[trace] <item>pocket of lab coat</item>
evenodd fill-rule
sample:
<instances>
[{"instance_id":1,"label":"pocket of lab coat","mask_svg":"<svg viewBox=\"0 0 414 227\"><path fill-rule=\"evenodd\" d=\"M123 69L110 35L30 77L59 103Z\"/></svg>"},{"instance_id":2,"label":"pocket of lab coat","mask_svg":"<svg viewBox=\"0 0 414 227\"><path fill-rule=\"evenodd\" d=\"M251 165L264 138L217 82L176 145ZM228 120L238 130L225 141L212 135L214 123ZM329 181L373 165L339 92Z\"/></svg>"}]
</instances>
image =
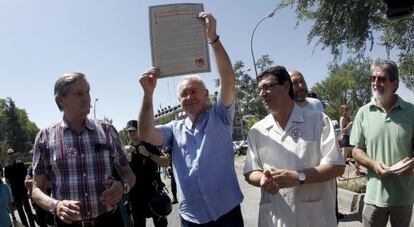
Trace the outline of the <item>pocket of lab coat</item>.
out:
<instances>
[{"instance_id":1,"label":"pocket of lab coat","mask_svg":"<svg viewBox=\"0 0 414 227\"><path fill-rule=\"evenodd\" d=\"M298 220L298 227L319 227L332 226L330 222L329 224L326 217L329 212L325 212L325 210L322 204L322 200L318 200L320 201L304 202L299 203L296 209Z\"/></svg>"}]
</instances>

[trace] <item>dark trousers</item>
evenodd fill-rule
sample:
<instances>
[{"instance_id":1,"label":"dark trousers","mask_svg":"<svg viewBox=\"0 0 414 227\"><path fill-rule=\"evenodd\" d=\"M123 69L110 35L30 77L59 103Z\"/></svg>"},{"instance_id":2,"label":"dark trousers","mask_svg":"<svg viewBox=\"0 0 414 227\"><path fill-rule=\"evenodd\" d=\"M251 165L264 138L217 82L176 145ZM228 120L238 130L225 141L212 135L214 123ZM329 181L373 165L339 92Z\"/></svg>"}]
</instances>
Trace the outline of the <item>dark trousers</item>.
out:
<instances>
[{"instance_id":1,"label":"dark trousers","mask_svg":"<svg viewBox=\"0 0 414 227\"><path fill-rule=\"evenodd\" d=\"M171 191L173 195L173 198L176 202L177 200L177 188L175 179L173 174L171 174Z\"/></svg>"},{"instance_id":2,"label":"dark trousers","mask_svg":"<svg viewBox=\"0 0 414 227\"><path fill-rule=\"evenodd\" d=\"M36 204L34 203L32 203L32 205L36 212L36 221L39 226L40 227L47 227L47 225L48 223L53 224L53 217L50 213L44 210ZM52 220L52 223L49 222L49 218L50 219Z\"/></svg>"},{"instance_id":3,"label":"dark trousers","mask_svg":"<svg viewBox=\"0 0 414 227\"><path fill-rule=\"evenodd\" d=\"M127 201L127 196L124 195L118 203L117 206L121 215L122 219L123 219L124 227L132 227L131 212L130 207Z\"/></svg>"},{"instance_id":4,"label":"dark trousers","mask_svg":"<svg viewBox=\"0 0 414 227\"><path fill-rule=\"evenodd\" d=\"M230 211L220 217L215 221L211 221L207 223L203 224L198 224L190 222L185 220L181 217L181 227L243 227L244 225L240 205L238 205Z\"/></svg>"},{"instance_id":5,"label":"dark trousers","mask_svg":"<svg viewBox=\"0 0 414 227\"><path fill-rule=\"evenodd\" d=\"M140 203L133 200L130 200L132 215L133 217L134 227L145 227L146 225L146 218L148 217L152 217L153 221L155 227L165 227L169 224L166 217L159 217L152 213L149 209L148 204L144 203Z\"/></svg>"},{"instance_id":6,"label":"dark trousers","mask_svg":"<svg viewBox=\"0 0 414 227\"><path fill-rule=\"evenodd\" d=\"M79 221L75 222L71 224L67 224L63 222L56 216L55 217L55 227L106 227L111 227L120 226L120 223L123 223L123 221L120 213L118 209L114 210L116 211L111 211L100 215L96 218L93 220L97 220L92 224L93 223L84 223L84 225Z\"/></svg>"},{"instance_id":7,"label":"dark trousers","mask_svg":"<svg viewBox=\"0 0 414 227\"><path fill-rule=\"evenodd\" d=\"M15 195L13 195L13 202L17 210L22 223L25 226L29 226L28 222L26 221L28 220L30 224L30 226L35 227L34 219L31 207L28 199L27 192L28 191L22 191L22 192ZM27 215L27 220L26 217L26 213Z\"/></svg>"}]
</instances>

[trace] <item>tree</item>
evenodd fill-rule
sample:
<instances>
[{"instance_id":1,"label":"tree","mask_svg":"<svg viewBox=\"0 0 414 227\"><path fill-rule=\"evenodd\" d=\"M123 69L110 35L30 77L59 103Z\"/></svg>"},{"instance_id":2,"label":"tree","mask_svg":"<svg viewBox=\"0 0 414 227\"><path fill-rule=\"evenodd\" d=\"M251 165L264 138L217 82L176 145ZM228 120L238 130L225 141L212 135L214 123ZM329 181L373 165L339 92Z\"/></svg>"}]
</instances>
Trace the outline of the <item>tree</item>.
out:
<instances>
[{"instance_id":1,"label":"tree","mask_svg":"<svg viewBox=\"0 0 414 227\"><path fill-rule=\"evenodd\" d=\"M242 61L237 61L233 66L236 76L236 92L235 96L239 106L239 111L242 116L252 115L256 116L260 119L266 116L267 112L262 103L259 96L257 89L257 81L248 74L249 70L244 69L245 65Z\"/></svg>"},{"instance_id":2,"label":"tree","mask_svg":"<svg viewBox=\"0 0 414 227\"><path fill-rule=\"evenodd\" d=\"M11 148L18 152L26 152L30 150L30 147L27 146L28 138L28 134L24 127L24 125L18 110L15 105L14 101L10 98L7 98L7 104L4 110L5 115L7 120L4 125L4 130L5 138Z\"/></svg>"},{"instance_id":3,"label":"tree","mask_svg":"<svg viewBox=\"0 0 414 227\"><path fill-rule=\"evenodd\" d=\"M0 163L3 163L5 155L7 149L12 148L18 153L26 153L33 147L33 143L36 135L39 130L37 126L32 122L30 121L26 112L24 109L20 109L16 106L14 101L10 97L5 99L0 99Z\"/></svg>"},{"instance_id":4,"label":"tree","mask_svg":"<svg viewBox=\"0 0 414 227\"><path fill-rule=\"evenodd\" d=\"M126 128L123 128L120 132L119 130L119 135L121 140L124 145L125 145L129 144L129 141L128 132Z\"/></svg>"},{"instance_id":5,"label":"tree","mask_svg":"<svg viewBox=\"0 0 414 227\"><path fill-rule=\"evenodd\" d=\"M325 113L332 119L339 119L339 109L341 104L346 104L353 110L357 110L371 99L371 90L369 78L370 72L370 67L372 60L368 59L361 62L350 60L341 65L334 63L329 66L329 76L320 83L315 84L311 91L316 93L321 101L326 104Z\"/></svg>"},{"instance_id":6,"label":"tree","mask_svg":"<svg viewBox=\"0 0 414 227\"><path fill-rule=\"evenodd\" d=\"M366 54L366 50L371 50L374 44L384 46L389 54L391 50L397 51L400 68L400 75L401 79L407 88L414 92L414 17L412 16L402 19L393 21L387 20L385 16L386 6L383 0L337 0L333 1L299 0L282 0L277 6L278 10L291 6L296 7L296 15L299 23L308 20L315 22L308 34L308 42L316 39L316 46L320 45L322 49L329 48L336 61L345 52L360 59Z\"/></svg>"},{"instance_id":7,"label":"tree","mask_svg":"<svg viewBox=\"0 0 414 227\"><path fill-rule=\"evenodd\" d=\"M238 60L233 64L233 68L235 73L236 81L236 90L235 97L238 107L238 117L242 118L246 122L243 126L243 130L246 135L251 126L259 120L263 118L267 115L267 111L263 105L259 96L257 89L257 82L254 74L254 77L250 76L250 69L245 69L245 65L243 61ZM260 72L271 66L273 62L268 55L264 55L256 61L256 65L259 69ZM219 85L219 80L215 79L215 84L217 88ZM255 116L253 117L249 117L249 119L245 119L246 116Z\"/></svg>"}]
</instances>

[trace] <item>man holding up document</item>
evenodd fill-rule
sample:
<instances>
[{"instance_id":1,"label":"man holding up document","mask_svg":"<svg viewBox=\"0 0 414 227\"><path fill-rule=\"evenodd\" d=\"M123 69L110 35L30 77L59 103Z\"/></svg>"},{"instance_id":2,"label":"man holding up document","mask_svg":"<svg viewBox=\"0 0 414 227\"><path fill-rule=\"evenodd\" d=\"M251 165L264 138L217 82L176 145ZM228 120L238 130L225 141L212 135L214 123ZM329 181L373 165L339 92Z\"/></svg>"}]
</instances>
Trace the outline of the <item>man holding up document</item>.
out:
<instances>
[{"instance_id":1,"label":"man holding up document","mask_svg":"<svg viewBox=\"0 0 414 227\"><path fill-rule=\"evenodd\" d=\"M243 226L243 221L240 206L243 196L239 187L234 167L234 155L232 145L232 129L235 107L234 103L235 83L235 75L229 58L216 33L216 20L211 13L202 12L197 16L204 22L207 32L207 37L212 48L218 69L220 86L217 102L212 105L211 110L206 110L209 99L208 91L203 82L198 76L186 76L178 85L178 97L182 107L188 117L182 120L176 120L161 126L154 127L153 101L152 99L160 69L154 67L150 68L143 73L139 81L144 91L144 95L139 116L139 134L142 139L152 144L172 147L172 161L174 168L174 175L176 180L180 204L179 209L181 217L181 226L212 226L235 227Z\"/></svg>"},{"instance_id":2,"label":"man holding up document","mask_svg":"<svg viewBox=\"0 0 414 227\"><path fill-rule=\"evenodd\" d=\"M407 159L413 156L414 130L414 105L403 100L395 93L398 88L399 82L398 68L395 62L389 60L377 58L371 66L371 86L373 97L371 102L360 108L354 120L353 126L350 137L350 144L355 146L352 153L355 160L368 169L368 179L364 204L362 221L364 226L386 226L389 217L392 226L410 226L414 197L413 189L414 183L413 168L411 167L406 169L401 173L393 171L392 165L403 159Z\"/></svg>"}]
</instances>

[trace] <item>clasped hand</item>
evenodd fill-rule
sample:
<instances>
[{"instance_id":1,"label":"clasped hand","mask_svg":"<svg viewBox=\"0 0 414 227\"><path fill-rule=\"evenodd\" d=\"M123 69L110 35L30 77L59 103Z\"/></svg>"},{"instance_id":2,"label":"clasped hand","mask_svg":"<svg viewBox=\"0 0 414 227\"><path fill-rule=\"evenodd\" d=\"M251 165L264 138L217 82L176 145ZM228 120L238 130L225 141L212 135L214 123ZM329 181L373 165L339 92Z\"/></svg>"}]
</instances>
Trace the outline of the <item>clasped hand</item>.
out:
<instances>
[{"instance_id":1,"label":"clasped hand","mask_svg":"<svg viewBox=\"0 0 414 227\"><path fill-rule=\"evenodd\" d=\"M285 188L293 187L299 185L298 176L298 172L296 171L288 170L284 169L280 169L270 168L272 169L265 170L262 175L260 181L260 186L265 189L268 193L274 194L278 193L280 189Z\"/></svg>"}]
</instances>

